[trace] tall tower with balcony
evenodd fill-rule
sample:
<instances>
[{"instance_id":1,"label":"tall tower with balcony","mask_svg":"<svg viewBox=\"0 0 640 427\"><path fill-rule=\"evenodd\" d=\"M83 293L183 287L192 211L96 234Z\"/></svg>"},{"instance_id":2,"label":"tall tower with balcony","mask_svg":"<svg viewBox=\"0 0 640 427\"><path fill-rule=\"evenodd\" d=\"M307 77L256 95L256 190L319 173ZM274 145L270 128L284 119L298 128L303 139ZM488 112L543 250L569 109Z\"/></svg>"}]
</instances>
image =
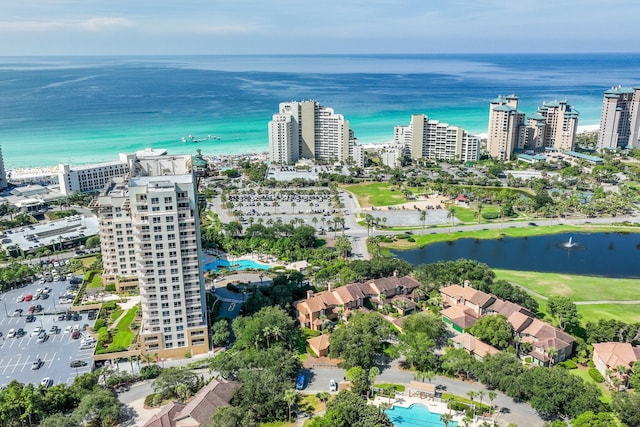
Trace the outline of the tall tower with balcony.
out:
<instances>
[{"instance_id":1,"label":"tall tower with balcony","mask_svg":"<svg viewBox=\"0 0 640 427\"><path fill-rule=\"evenodd\" d=\"M191 156L163 156L131 160L129 176L115 180L98 196L97 209L101 226L101 241L106 276L125 277L134 277L140 289L142 320L139 337L142 354L155 354L161 358L181 358L188 354L200 354L208 352L208 337L204 283L199 256L201 248L196 181L192 167Z\"/></svg>"}]
</instances>

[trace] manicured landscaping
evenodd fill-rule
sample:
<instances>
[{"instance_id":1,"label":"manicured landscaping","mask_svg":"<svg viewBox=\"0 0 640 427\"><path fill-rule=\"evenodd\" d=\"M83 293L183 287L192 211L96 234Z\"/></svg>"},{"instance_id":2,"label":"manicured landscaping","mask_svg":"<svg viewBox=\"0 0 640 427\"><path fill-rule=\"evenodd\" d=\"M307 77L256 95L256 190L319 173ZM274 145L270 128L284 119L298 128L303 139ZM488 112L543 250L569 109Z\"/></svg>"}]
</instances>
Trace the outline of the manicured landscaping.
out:
<instances>
[{"instance_id":1,"label":"manicured landscaping","mask_svg":"<svg viewBox=\"0 0 640 427\"><path fill-rule=\"evenodd\" d=\"M602 319L613 319L628 323L640 322L640 304L591 304L587 305L577 305L578 311L582 316L583 321Z\"/></svg>"},{"instance_id":2,"label":"manicured landscaping","mask_svg":"<svg viewBox=\"0 0 640 427\"><path fill-rule=\"evenodd\" d=\"M596 382L589 374L588 369L572 369L568 371L568 372L583 379L585 382L595 384L602 392L600 399L603 403L611 403L611 394L609 390L603 385Z\"/></svg>"},{"instance_id":3,"label":"manicured landscaping","mask_svg":"<svg viewBox=\"0 0 640 427\"><path fill-rule=\"evenodd\" d=\"M109 347L112 348L122 348L126 349L130 346L133 341L135 337L135 333L130 328L131 324L135 318L136 314L138 310L138 306L135 306L127 311L127 312L121 319L118 323L115 328L117 331Z\"/></svg>"},{"instance_id":4,"label":"manicured landscaping","mask_svg":"<svg viewBox=\"0 0 640 427\"><path fill-rule=\"evenodd\" d=\"M637 289L638 285L638 279L616 279L601 277L569 275L568 274L502 270L494 269L498 279L503 279L514 283L545 296L565 296L575 301L597 301L601 300L620 301L640 300Z\"/></svg>"},{"instance_id":5,"label":"manicured landscaping","mask_svg":"<svg viewBox=\"0 0 640 427\"><path fill-rule=\"evenodd\" d=\"M346 186L344 188L345 190L350 192L356 196L361 207L365 208L373 206L386 206L399 204L407 202L406 198L397 186L386 183L379 183L368 183Z\"/></svg>"}]
</instances>

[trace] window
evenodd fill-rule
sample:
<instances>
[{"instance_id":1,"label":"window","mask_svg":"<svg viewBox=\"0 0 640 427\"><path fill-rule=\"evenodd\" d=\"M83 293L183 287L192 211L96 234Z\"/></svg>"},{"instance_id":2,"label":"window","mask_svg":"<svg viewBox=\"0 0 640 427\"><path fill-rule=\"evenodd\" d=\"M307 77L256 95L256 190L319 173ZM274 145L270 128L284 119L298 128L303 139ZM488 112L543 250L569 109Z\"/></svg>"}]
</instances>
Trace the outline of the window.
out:
<instances>
[{"instance_id":1,"label":"window","mask_svg":"<svg viewBox=\"0 0 640 427\"><path fill-rule=\"evenodd\" d=\"M154 198L156 197L152 198L151 199L151 204L159 204L159 198Z\"/></svg>"}]
</instances>

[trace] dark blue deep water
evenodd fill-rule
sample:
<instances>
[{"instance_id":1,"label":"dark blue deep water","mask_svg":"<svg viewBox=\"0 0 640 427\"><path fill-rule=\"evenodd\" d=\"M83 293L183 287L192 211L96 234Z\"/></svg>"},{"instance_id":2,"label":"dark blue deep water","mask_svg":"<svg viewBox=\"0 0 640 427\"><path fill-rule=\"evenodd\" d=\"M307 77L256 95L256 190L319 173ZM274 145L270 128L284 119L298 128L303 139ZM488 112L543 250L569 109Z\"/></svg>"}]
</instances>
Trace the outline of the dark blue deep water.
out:
<instances>
[{"instance_id":1,"label":"dark blue deep water","mask_svg":"<svg viewBox=\"0 0 640 427\"><path fill-rule=\"evenodd\" d=\"M549 272L596 276L640 278L640 234L608 233L572 233L530 237L526 238L505 238L498 240L461 239L456 241L436 243L418 249L393 252L397 257L416 265L463 258L476 260L487 264L493 268L527 271ZM571 239L577 245L569 248L564 245Z\"/></svg>"}]
</instances>

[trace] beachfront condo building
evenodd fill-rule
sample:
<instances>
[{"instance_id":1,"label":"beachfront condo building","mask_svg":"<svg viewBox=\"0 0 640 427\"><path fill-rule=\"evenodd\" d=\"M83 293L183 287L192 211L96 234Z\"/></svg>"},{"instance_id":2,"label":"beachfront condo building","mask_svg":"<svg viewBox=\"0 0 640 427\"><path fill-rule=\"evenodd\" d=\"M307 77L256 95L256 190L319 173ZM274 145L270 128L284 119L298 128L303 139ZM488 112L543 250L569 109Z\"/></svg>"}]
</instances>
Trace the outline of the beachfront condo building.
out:
<instances>
[{"instance_id":1,"label":"beachfront condo building","mask_svg":"<svg viewBox=\"0 0 640 427\"><path fill-rule=\"evenodd\" d=\"M362 166L364 161L364 154L347 122L341 114L336 114L333 109L322 106L316 101L305 101L299 102L293 101L279 104L279 113L274 115L268 126L270 161L277 164L292 164L301 159L309 159L324 163L341 162L354 164Z\"/></svg>"},{"instance_id":2,"label":"beachfront condo building","mask_svg":"<svg viewBox=\"0 0 640 427\"><path fill-rule=\"evenodd\" d=\"M524 112L518 110L518 97L514 95L504 97L500 96L490 101L490 108L487 147L490 156L500 160L511 160L516 152L531 151L543 151L547 149L551 149L563 152L573 151L578 124L579 114L577 110L565 100L548 103L544 102L535 112L527 118Z\"/></svg>"},{"instance_id":3,"label":"beachfront condo building","mask_svg":"<svg viewBox=\"0 0 640 427\"><path fill-rule=\"evenodd\" d=\"M611 150L620 147L640 148L640 86L630 88L619 86L606 91L603 100L600 123L600 129L597 146L599 150L607 149Z\"/></svg>"},{"instance_id":4,"label":"beachfront condo building","mask_svg":"<svg viewBox=\"0 0 640 427\"><path fill-rule=\"evenodd\" d=\"M443 160L478 161L480 151L480 141L478 137L468 134L463 128L440 122L436 120L430 120L425 114L413 114L409 126L395 126L394 131L394 144L404 147L404 152L409 155L412 160L422 159Z\"/></svg>"},{"instance_id":5,"label":"beachfront condo building","mask_svg":"<svg viewBox=\"0 0 640 427\"><path fill-rule=\"evenodd\" d=\"M0 148L0 190L2 190L6 189L8 185L7 180L2 151L1 146Z\"/></svg>"},{"instance_id":6,"label":"beachfront condo building","mask_svg":"<svg viewBox=\"0 0 640 427\"><path fill-rule=\"evenodd\" d=\"M150 149L148 148L131 154L120 153L118 159L114 161L75 166L62 163L59 164L58 178L61 193L67 196L77 192L82 193L99 193L113 178L126 176L129 172L129 161L134 158L153 157L166 154L168 150L160 149Z\"/></svg>"},{"instance_id":7,"label":"beachfront condo building","mask_svg":"<svg viewBox=\"0 0 640 427\"><path fill-rule=\"evenodd\" d=\"M134 283L139 285L142 319L139 335L139 341L142 354L150 354L160 358L181 358L208 352L208 341L205 290L200 259L201 245L196 182L191 156L164 156L133 158L129 161L129 172L126 176L113 178L101 192L94 204L98 215L104 271L103 280L120 286Z\"/></svg>"}]
</instances>

